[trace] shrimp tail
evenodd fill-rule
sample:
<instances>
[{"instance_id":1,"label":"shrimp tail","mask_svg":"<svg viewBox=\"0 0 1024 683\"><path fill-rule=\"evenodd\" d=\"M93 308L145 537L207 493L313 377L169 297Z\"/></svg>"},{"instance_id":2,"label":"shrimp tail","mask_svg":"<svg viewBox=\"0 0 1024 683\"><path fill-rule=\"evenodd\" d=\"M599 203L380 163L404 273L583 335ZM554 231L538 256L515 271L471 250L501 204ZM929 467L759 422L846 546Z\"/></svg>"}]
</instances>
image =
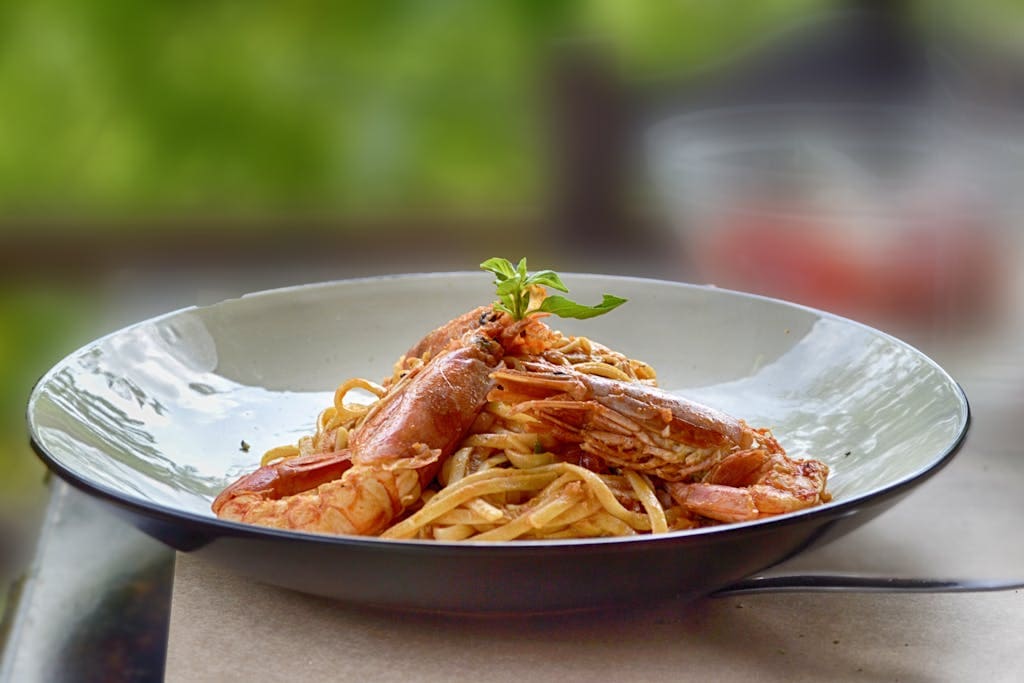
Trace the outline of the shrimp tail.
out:
<instances>
[{"instance_id":1,"label":"shrimp tail","mask_svg":"<svg viewBox=\"0 0 1024 683\"><path fill-rule=\"evenodd\" d=\"M347 448L343 450L327 453L318 453L286 459L279 462L266 465L236 481L222 491L213 502L211 507L214 513L220 515L221 511L227 503L242 496L253 495L266 499L275 500L317 487L322 484L339 478L352 466L351 453Z\"/></svg>"}]
</instances>

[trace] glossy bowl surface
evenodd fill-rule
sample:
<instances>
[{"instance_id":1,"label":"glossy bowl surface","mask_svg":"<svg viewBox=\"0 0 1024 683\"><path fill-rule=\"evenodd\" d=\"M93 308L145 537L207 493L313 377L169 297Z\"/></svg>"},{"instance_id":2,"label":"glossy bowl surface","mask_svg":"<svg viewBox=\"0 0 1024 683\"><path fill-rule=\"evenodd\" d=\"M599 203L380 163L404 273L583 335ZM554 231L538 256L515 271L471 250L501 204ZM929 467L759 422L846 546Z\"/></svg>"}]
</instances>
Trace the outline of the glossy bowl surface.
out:
<instances>
[{"instance_id":1,"label":"glossy bowl surface","mask_svg":"<svg viewBox=\"0 0 1024 683\"><path fill-rule=\"evenodd\" d=\"M578 274L564 278L578 301L596 301L604 291L629 298L629 304L609 315L586 321L555 320L553 324L567 333L583 334L655 366L661 386L742 417L753 425L770 426L791 455L814 455L830 465L833 502L822 507L758 521L655 536L591 540L466 544L318 535L261 528L219 520L210 513L210 502L224 486L255 466L264 450L307 434L339 382L351 375L379 379L389 374L393 361L425 332L489 299L488 276L480 273L437 273L333 282L258 293L141 322L93 342L60 361L36 385L27 408L34 449L56 474L127 516L143 531L179 550L193 552L261 581L353 603L407 609L464 612L533 612L582 609L679 596L702 596L776 563L816 542L839 536L885 509L950 460L969 429L967 398L952 378L929 358L897 339L852 321L781 301L713 288L644 279Z\"/></svg>"}]
</instances>

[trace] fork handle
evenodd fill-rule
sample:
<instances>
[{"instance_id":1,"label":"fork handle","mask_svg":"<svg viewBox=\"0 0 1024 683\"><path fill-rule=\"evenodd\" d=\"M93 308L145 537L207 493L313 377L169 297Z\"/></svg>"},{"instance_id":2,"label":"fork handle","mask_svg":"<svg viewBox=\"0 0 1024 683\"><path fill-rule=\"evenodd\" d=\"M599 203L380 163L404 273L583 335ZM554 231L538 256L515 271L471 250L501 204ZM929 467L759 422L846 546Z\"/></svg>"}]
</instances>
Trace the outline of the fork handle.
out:
<instances>
[{"instance_id":1,"label":"fork handle","mask_svg":"<svg viewBox=\"0 0 1024 683\"><path fill-rule=\"evenodd\" d=\"M712 593L712 597L720 597L758 593L785 592L873 592L912 593L954 593L1017 590L1024 588L1024 579L949 579L889 577L833 574L808 574L771 577L754 577L742 580Z\"/></svg>"}]
</instances>

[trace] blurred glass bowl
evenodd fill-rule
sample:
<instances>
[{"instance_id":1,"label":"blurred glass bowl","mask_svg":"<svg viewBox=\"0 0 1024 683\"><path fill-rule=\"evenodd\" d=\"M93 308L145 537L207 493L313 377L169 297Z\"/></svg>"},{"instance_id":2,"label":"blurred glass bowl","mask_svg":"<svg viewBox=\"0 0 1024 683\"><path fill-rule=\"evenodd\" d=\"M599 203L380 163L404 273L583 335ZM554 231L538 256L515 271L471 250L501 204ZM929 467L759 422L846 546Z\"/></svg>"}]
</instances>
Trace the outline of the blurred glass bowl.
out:
<instances>
[{"instance_id":1,"label":"blurred glass bowl","mask_svg":"<svg viewBox=\"0 0 1024 683\"><path fill-rule=\"evenodd\" d=\"M1002 288L1001 239L1019 201L1021 145L1014 119L976 110L943 111L874 106L768 106L700 112L671 119L652 127L648 141L654 179L683 248L686 277L723 286L779 297L878 323L886 319L927 320L940 315L974 315L989 309Z\"/></svg>"}]
</instances>

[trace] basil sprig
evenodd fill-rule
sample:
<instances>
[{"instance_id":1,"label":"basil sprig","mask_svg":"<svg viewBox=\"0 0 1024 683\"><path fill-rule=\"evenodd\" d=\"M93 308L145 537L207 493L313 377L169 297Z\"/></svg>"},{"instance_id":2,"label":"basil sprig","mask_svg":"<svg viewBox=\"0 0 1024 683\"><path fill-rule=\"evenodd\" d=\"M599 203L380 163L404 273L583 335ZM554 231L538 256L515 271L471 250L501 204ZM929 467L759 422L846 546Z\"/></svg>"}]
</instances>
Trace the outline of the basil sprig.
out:
<instances>
[{"instance_id":1,"label":"basil sprig","mask_svg":"<svg viewBox=\"0 0 1024 683\"><path fill-rule=\"evenodd\" d=\"M565 318L585 319L604 314L625 303L626 299L608 294L604 294L601 302L595 306L582 305L558 294L545 297L539 307L530 310L530 287L536 285L547 287L568 294L568 290L558 274L551 270L541 270L532 274L528 272L526 258L522 258L516 267L504 258L491 258L480 264L481 269L494 274L498 300L494 307L510 314L514 320L519 320L536 311L546 312Z\"/></svg>"}]
</instances>

